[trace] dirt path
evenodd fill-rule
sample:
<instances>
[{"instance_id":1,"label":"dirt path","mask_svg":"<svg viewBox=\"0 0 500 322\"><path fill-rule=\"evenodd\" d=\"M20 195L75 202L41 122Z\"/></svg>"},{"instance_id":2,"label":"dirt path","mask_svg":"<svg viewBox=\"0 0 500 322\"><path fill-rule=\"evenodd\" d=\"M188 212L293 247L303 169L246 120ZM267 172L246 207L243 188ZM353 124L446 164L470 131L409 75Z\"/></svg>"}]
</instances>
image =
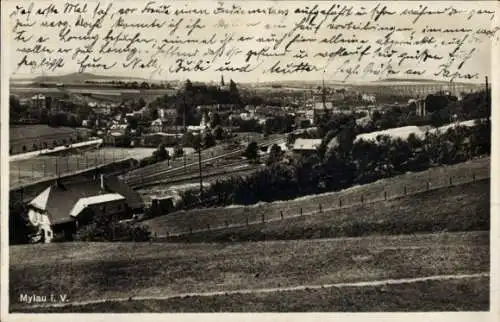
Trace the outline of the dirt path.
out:
<instances>
[{"instance_id":1,"label":"dirt path","mask_svg":"<svg viewBox=\"0 0 500 322\"><path fill-rule=\"evenodd\" d=\"M227 291L223 291L184 293L159 296L144 296L101 299L60 303L47 303L30 305L29 308L46 307L56 307L79 306L109 302L123 302L137 300L166 300L175 298L190 297L204 297L219 296L235 294L251 294L310 290L328 288L364 287L389 285L408 284L429 281L459 280L486 277L489 277L489 273L477 273L473 274L447 275L439 275L423 277L395 279L341 283L314 285L305 285L255 289L246 289Z\"/></svg>"}]
</instances>

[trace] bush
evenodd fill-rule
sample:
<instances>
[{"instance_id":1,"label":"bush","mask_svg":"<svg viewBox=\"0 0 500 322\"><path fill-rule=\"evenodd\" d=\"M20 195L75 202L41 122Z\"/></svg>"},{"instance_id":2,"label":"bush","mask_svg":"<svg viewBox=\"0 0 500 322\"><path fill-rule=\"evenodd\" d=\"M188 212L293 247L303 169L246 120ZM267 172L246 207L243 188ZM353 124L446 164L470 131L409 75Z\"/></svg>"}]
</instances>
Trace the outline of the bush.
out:
<instances>
[{"instance_id":1,"label":"bush","mask_svg":"<svg viewBox=\"0 0 500 322\"><path fill-rule=\"evenodd\" d=\"M184 151L181 146L176 146L174 149L174 157L182 157L184 155Z\"/></svg>"},{"instance_id":2,"label":"bush","mask_svg":"<svg viewBox=\"0 0 500 322\"><path fill-rule=\"evenodd\" d=\"M214 136L216 140L220 140L224 139L225 133L224 134L224 130L221 126L217 126L213 131L213 136Z\"/></svg>"},{"instance_id":3,"label":"bush","mask_svg":"<svg viewBox=\"0 0 500 322\"><path fill-rule=\"evenodd\" d=\"M10 244L22 244L30 242L30 236L34 235L39 232L39 227L33 226L29 220L27 215L28 211L27 206L20 201L14 201L9 207L9 240Z\"/></svg>"},{"instance_id":4,"label":"bush","mask_svg":"<svg viewBox=\"0 0 500 322\"><path fill-rule=\"evenodd\" d=\"M281 148L281 147L276 144L274 144L271 148L271 150L266 163L268 165L272 165L276 163L281 161L283 154Z\"/></svg>"},{"instance_id":5,"label":"bush","mask_svg":"<svg viewBox=\"0 0 500 322\"><path fill-rule=\"evenodd\" d=\"M165 144L160 144L157 149L157 150L153 152L153 156L157 162L167 160L171 159L170 158L169 152L166 149Z\"/></svg>"},{"instance_id":6,"label":"bush","mask_svg":"<svg viewBox=\"0 0 500 322\"><path fill-rule=\"evenodd\" d=\"M111 222L106 225L104 225L95 222L87 226L81 228L76 235L76 240L85 241L136 241L134 242L149 241L151 238L151 232L147 226L141 226L128 223Z\"/></svg>"},{"instance_id":7,"label":"bush","mask_svg":"<svg viewBox=\"0 0 500 322\"><path fill-rule=\"evenodd\" d=\"M216 145L215 137L209 132L204 135L202 144L204 148L208 148L212 147Z\"/></svg>"},{"instance_id":8,"label":"bush","mask_svg":"<svg viewBox=\"0 0 500 322\"><path fill-rule=\"evenodd\" d=\"M250 142L247 147L243 155L251 162L257 162L259 158L258 147L257 143L255 142Z\"/></svg>"},{"instance_id":9,"label":"bush","mask_svg":"<svg viewBox=\"0 0 500 322\"><path fill-rule=\"evenodd\" d=\"M139 167L142 167L156 163L156 158L152 156L153 157L147 157L139 161Z\"/></svg>"},{"instance_id":10,"label":"bush","mask_svg":"<svg viewBox=\"0 0 500 322\"><path fill-rule=\"evenodd\" d=\"M245 177L234 177L221 180L204 191L204 201L214 199L218 205L241 204L251 204L262 201L286 200L304 195L344 189L355 184L363 184L409 172L423 171L434 165L449 165L466 161L478 156L489 154L491 145L491 122L480 122L474 127L456 127L444 133L432 133L421 139L413 135L408 140L394 139L388 136L379 136L375 142L359 140L354 144L352 133L348 133L344 136L340 132L337 137L340 141L338 146L333 148L323 157L314 155L297 159L288 166L279 162L280 156L278 146L273 147L268 162L268 167ZM258 162L258 145L253 142L248 145L244 154L250 162ZM186 202L185 209L193 208L204 203Z\"/></svg>"}]
</instances>

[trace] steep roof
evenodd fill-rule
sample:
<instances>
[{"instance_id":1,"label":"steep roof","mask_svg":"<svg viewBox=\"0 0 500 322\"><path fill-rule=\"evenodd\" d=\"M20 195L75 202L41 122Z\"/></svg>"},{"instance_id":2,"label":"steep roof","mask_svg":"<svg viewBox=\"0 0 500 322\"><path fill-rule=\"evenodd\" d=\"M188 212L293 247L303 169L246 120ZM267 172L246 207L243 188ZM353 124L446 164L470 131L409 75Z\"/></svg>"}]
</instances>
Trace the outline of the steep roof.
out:
<instances>
[{"instance_id":1,"label":"steep roof","mask_svg":"<svg viewBox=\"0 0 500 322\"><path fill-rule=\"evenodd\" d=\"M57 182L50 187L50 193L47 199L45 210L49 216L52 224L58 224L74 220L69 215L72 209L79 199L92 196L98 195L101 193L99 184L94 183L78 183L65 185L61 182Z\"/></svg>"},{"instance_id":2,"label":"steep roof","mask_svg":"<svg viewBox=\"0 0 500 322\"><path fill-rule=\"evenodd\" d=\"M89 197L81 198L78 200L71 210L69 214L72 217L77 217L87 206L92 205L98 204L125 199L122 195L115 193L110 193L108 194L103 194Z\"/></svg>"},{"instance_id":3,"label":"steep roof","mask_svg":"<svg viewBox=\"0 0 500 322\"><path fill-rule=\"evenodd\" d=\"M128 206L133 209L144 208L144 203L141 196L131 188L114 177L104 179L104 190L102 190L100 185L99 180L93 180L82 182L64 182L64 180L57 181L37 195L30 203L31 206L40 210L47 212L52 224L59 224L73 220L70 215L72 210L81 199L97 197L97 200L104 200L106 195L115 194L125 198ZM93 199L86 199L87 201L91 200L96 201Z\"/></svg>"},{"instance_id":4,"label":"steep roof","mask_svg":"<svg viewBox=\"0 0 500 322\"><path fill-rule=\"evenodd\" d=\"M32 200L29 204L29 206L31 206L40 210L46 210L47 205L49 196L50 196L51 187L48 187Z\"/></svg>"}]
</instances>

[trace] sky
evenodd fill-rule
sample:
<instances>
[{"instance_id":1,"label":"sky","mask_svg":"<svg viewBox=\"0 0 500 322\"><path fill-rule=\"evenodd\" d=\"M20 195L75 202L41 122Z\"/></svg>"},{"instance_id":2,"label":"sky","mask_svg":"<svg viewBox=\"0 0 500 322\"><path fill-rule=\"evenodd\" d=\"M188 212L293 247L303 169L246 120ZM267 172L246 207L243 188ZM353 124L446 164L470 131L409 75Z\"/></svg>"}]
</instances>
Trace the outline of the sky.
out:
<instances>
[{"instance_id":1,"label":"sky","mask_svg":"<svg viewBox=\"0 0 500 322\"><path fill-rule=\"evenodd\" d=\"M222 73L227 80L231 78L238 82L263 82L285 80L295 80L314 81L323 79L334 81L343 81L347 75L342 66L356 67L355 57L346 65L347 57L338 57L327 62L323 59L310 57L305 60L318 67L316 72L284 74L268 73L269 67L279 60L282 67L293 61L291 57L262 60L260 67L249 73L214 72L216 71L174 73L168 72L169 67L175 65L175 58L159 57L160 71L118 68L103 72L99 69L87 69L86 72L124 77L137 77L155 80L183 80L187 78L198 81L218 81ZM230 8L233 3L246 9L253 8L266 9L270 7L283 10L288 9L290 14L286 17L279 16L219 15L202 16L202 24L209 26L217 25L223 20L228 24L239 24L225 29L206 28L196 37L204 37L213 32L223 39L223 33L231 33L235 35L278 37L289 30L299 18L291 14L295 8L311 8L318 4L321 9L328 9L333 2L273 1L247 1L243 2L224 2L224 8ZM380 2L380 7L387 6L388 10L400 12L405 8L420 10L426 5L431 10L453 7L464 11L464 15L441 15L423 16L413 25L410 18L399 15L391 16L382 16L375 24L400 27L413 26L417 31L425 27L455 28L459 27L488 28L498 23L498 17L487 14L477 14L481 10L497 11L497 7L494 1L481 2L477 1L428 3L413 1L411 2ZM492 67L491 63L492 41L484 38L481 43L465 44L464 48L468 50L474 49L472 56L460 70L461 74L478 73L478 79L473 81L482 82L485 76L491 76ZM38 70L22 69L16 72L15 67L24 55L15 51L18 44L11 40L15 36L11 33L4 39L10 39L9 45L11 74L13 78L23 78L41 75L59 75L78 72L77 59L72 60L69 54L65 58L65 66L54 72L42 73ZM150 22L156 18L160 22L166 19L168 23L180 18L169 15L147 15L130 14L121 16L129 23ZM433 75L438 67L438 62L426 62L403 64L404 69L424 69L428 72L419 78L447 80ZM188 4L185 2L169 2L174 7L186 9L206 9L211 10L220 5L214 1L192 1ZM336 49L341 45L319 45L306 42L301 44L294 44L292 49L297 52L301 49L309 54ZM64 47L57 39L57 29L47 29L37 28L37 35L51 38L45 44L49 47ZM387 32L364 32L344 31L342 35L346 38L358 37L372 41L382 36ZM145 2L124 1L113 5L111 11L115 11L119 8L136 7L140 10L145 6ZM362 72L349 77L349 82L377 80L379 76ZM376 66L388 63L387 58L370 57L361 62L361 71L365 70L367 64L372 63ZM347 6L353 5L355 9L365 8L369 10L379 3L371 1L369 2L341 2ZM148 30L143 34L158 40L168 37L168 30ZM442 46L438 44L431 48L432 53L446 58L451 47ZM248 42L234 45L234 49L238 49L244 52L257 48L260 44ZM323 28L314 36L320 38L328 38L341 32ZM181 46L180 51L206 51L207 47L198 44ZM358 24L367 20L366 16L358 19L351 17L338 19L336 23L344 23L352 21ZM119 13L113 19L106 19L99 36L103 37ZM285 24L288 28L269 30L264 28L265 24ZM244 55L231 57L233 65L244 65ZM11 0L1 14L8 15L15 4L22 4ZM77 20L77 15L59 15L57 19L66 19L71 23ZM12 30L19 15L1 21L11 24L8 29ZM146 59L151 56L146 47L138 47L144 52L137 57ZM406 48L409 55L413 55L417 49L421 50L425 47L410 46ZM403 40L409 38L409 32L392 36L396 39ZM184 23L196 20L196 15L183 15ZM449 42L454 36L438 34L431 34ZM111 63L116 60L113 56L108 56L99 62ZM302 35L307 38L314 35L311 31L302 31ZM44 55L30 55L39 62ZM357 45L345 45L347 49L354 50ZM223 65L224 59L219 57L217 65ZM88 2L88 8L93 8L96 2ZM248 24L260 22L259 26L249 27ZM475 13L470 20L467 20L469 13ZM43 1L38 1L36 6L42 6ZM404 75L396 75L397 78L409 77ZM28 6L29 2L22 2L23 6ZM229 49L234 44L229 44L225 49ZM160 2L150 5L158 7ZM72 49L79 43L72 43ZM63 3L55 1L56 6ZM44 18L36 17L38 22ZM101 7L107 6L103 1ZM87 18L92 14L90 9ZM454 34L460 37L464 34ZM414 37L419 38L419 33Z\"/></svg>"}]
</instances>

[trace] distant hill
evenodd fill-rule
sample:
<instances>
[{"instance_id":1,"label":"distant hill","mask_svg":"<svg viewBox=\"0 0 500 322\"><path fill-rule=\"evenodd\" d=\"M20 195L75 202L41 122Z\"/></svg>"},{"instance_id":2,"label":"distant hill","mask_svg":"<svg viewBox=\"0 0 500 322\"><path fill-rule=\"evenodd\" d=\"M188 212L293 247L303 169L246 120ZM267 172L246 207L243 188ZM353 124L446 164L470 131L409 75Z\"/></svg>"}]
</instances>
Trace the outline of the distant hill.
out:
<instances>
[{"instance_id":1,"label":"distant hill","mask_svg":"<svg viewBox=\"0 0 500 322\"><path fill-rule=\"evenodd\" d=\"M159 82L161 81L134 77L127 77L108 75L98 75L90 73L70 73L72 74L58 75L51 75L31 77L27 76L13 76L9 79L11 84L24 83L29 83L33 84L40 83L54 83L77 84L82 84L88 81L117 81L132 82L134 81L141 82L145 81L149 83L154 82Z\"/></svg>"},{"instance_id":2,"label":"distant hill","mask_svg":"<svg viewBox=\"0 0 500 322\"><path fill-rule=\"evenodd\" d=\"M56 76L40 76L33 78L33 82L37 83L50 82L57 82L73 84L83 83L86 81L109 81L114 80L121 81L119 80L126 81L138 81L142 82L146 79L139 78L134 78L113 76L101 75L97 75L90 73L73 73L64 75Z\"/></svg>"}]
</instances>

